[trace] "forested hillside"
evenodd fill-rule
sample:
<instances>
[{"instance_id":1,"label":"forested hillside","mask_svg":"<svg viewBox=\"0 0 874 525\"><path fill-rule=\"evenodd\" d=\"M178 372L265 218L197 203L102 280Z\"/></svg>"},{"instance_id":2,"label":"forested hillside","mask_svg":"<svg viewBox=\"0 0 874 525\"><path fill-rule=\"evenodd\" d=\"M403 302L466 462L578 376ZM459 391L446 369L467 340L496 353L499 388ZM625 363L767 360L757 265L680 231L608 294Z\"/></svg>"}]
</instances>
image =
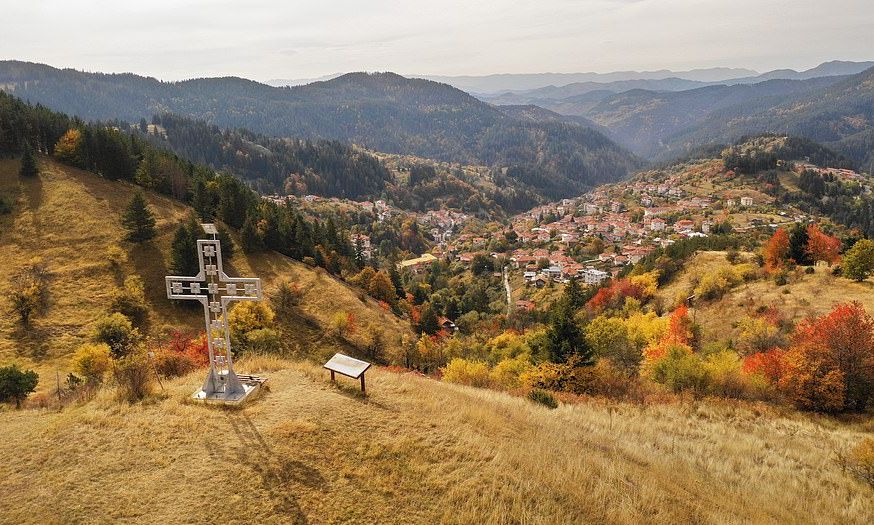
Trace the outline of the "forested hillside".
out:
<instances>
[{"instance_id":1,"label":"forested hillside","mask_svg":"<svg viewBox=\"0 0 874 525\"><path fill-rule=\"evenodd\" d=\"M0 86L16 96L88 119L124 119L135 122L156 114L169 112L203 120L222 127L250 129L255 132L284 137L337 139L352 142L372 150L415 155L439 160L501 166L514 168L514 176L554 198L571 195L598 183L617 180L639 165L639 161L598 131L560 122L521 121L448 85L386 73L375 74L351 73L328 81L290 88L276 88L237 78L211 78L169 83L133 75L103 75L56 69L41 65L10 61L0 63Z\"/></svg>"},{"instance_id":2,"label":"forested hillside","mask_svg":"<svg viewBox=\"0 0 874 525\"><path fill-rule=\"evenodd\" d=\"M740 104L714 113L704 121L672 139L675 149L690 143L701 143L716 139L731 139L743 134L767 132L784 133L805 137L822 143L845 155L864 169L871 172L874 167L874 76L874 68L799 96L793 96L778 100L763 100L756 104Z\"/></svg>"},{"instance_id":3,"label":"forested hillside","mask_svg":"<svg viewBox=\"0 0 874 525\"><path fill-rule=\"evenodd\" d=\"M599 125L608 136L642 156L660 161L687 154L698 147L712 143L730 143L745 135L770 132L804 137L828 145L869 172L874 166L874 81L874 69L859 70L871 63L847 63L833 62L802 73L781 70L754 77L693 88L670 80L629 82L599 85L585 84L546 88L518 93L509 93L489 98L492 102L508 104L536 104L562 115L584 117Z\"/></svg>"},{"instance_id":4,"label":"forested hillside","mask_svg":"<svg viewBox=\"0 0 874 525\"><path fill-rule=\"evenodd\" d=\"M208 165L215 169L230 173L250 182L262 193L309 194L357 199L380 195L391 175L375 157L339 141L274 138L250 132L243 129L223 130L216 126L169 114L154 117L153 122L160 127L148 135L150 139L192 162Z\"/></svg>"},{"instance_id":5,"label":"forested hillside","mask_svg":"<svg viewBox=\"0 0 874 525\"><path fill-rule=\"evenodd\" d=\"M791 98L806 95L836 82L839 77L827 77L805 81L775 80L752 85L714 86L676 92L663 92L643 90L633 90L604 98L592 108L580 113L611 130L619 139L639 153L649 157L670 154L667 142L673 136L686 130L722 110L721 126L732 115L742 112L750 114L765 110ZM715 140L726 136L712 136ZM778 131L766 129L757 131Z\"/></svg>"}]
</instances>

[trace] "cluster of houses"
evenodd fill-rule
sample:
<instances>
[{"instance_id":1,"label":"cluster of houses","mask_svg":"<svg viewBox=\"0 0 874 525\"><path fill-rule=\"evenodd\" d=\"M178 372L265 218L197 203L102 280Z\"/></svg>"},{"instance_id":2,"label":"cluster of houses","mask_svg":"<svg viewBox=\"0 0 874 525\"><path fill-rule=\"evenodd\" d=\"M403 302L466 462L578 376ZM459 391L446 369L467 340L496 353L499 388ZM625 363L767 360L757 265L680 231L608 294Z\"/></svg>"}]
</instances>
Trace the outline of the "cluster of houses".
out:
<instances>
[{"instance_id":1,"label":"cluster of houses","mask_svg":"<svg viewBox=\"0 0 874 525\"><path fill-rule=\"evenodd\" d=\"M668 179L658 183L639 181L625 185L600 188L577 199L567 199L535 208L514 218L512 227L525 248L514 251L510 259L511 267L523 273L524 280L529 286L542 287L551 282L565 282L573 277L588 285L596 285L619 272L623 266L637 263L660 246L665 247L675 242L676 238L707 237L716 224L717 202L721 203L723 211L737 206L750 207L757 204L756 193L739 191L710 196L688 195L679 180ZM589 260L575 259L565 254L581 243L591 244L596 238L611 248Z\"/></svg>"},{"instance_id":2,"label":"cluster of houses","mask_svg":"<svg viewBox=\"0 0 874 525\"><path fill-rule=\"evenodd\" d=\"M551 251L544 249L517 249L510 255L510 264L512 268L523 271L523 277L527 285L531 285L540 288L552 282L566 282L572 279L579 279L586 284L595 285L608 278L612 274L593 266L579 263L565 254L564 250Z\"/></svg>"},{"instance_id":3,"label":"cluster of houses","mask_svg":"<svg viewBox=\"0 0 874 525\"><path fill-rule=\"evenodd\" d=\"M432 238L437 242L439 246L446 247L455 232L461 229L467 222L470 218L467 214L452 210L430 210L422 214L417 215L417 221L426 228L428 228Z\"/></svg>"}]
</instances>

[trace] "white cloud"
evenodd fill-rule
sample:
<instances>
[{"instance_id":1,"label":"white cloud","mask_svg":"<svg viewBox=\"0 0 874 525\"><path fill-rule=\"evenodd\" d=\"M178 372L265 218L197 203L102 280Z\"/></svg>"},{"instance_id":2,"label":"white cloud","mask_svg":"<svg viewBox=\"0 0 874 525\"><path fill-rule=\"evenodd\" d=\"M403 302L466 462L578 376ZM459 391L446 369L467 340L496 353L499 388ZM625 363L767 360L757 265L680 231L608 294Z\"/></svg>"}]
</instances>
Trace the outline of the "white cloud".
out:
<instances>
[{"instance_id":1,"label":"white cloud","mask_svg":"<svg viewBox=\"0 0 874 525\"><path fill-rule=\"evenodd\" d=\"M148 2L30 0L0 0L0 57L44 62L52 65L103 71L132 71L168 79L223 75L238 75L257 79L307 77L350 70L389 70L410 74L480 74L504 72L562 72L733 66L766 70L781 67L807 68L827 59L871 60L870 35L874 34L874 4L869 0L545 0L530 1L496 0L403 1L385 0L270 1L153 0Z\"/></svg>"}]
</instances>

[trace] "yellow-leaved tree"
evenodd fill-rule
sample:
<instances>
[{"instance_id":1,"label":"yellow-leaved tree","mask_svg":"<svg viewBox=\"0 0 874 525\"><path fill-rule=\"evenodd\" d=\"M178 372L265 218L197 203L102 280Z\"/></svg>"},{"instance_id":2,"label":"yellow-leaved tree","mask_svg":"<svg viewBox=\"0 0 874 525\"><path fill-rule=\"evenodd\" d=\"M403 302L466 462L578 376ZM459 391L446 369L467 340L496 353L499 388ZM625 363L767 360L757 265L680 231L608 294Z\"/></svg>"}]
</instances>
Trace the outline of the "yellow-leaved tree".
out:
<instances>
[{"instance_id":1,"label":"yellow-leaved tree","mask_svg":"<svg viewBox=\"0 0 874 525\"><path fill-rule=\"evenodd\" d=\"M76 167L84 167L84 158L82 149L83 139L81 130L74 128L67 131L58 141L55 145L53 150L55 158L62 163Z\"/></svg>"}]
</instances>

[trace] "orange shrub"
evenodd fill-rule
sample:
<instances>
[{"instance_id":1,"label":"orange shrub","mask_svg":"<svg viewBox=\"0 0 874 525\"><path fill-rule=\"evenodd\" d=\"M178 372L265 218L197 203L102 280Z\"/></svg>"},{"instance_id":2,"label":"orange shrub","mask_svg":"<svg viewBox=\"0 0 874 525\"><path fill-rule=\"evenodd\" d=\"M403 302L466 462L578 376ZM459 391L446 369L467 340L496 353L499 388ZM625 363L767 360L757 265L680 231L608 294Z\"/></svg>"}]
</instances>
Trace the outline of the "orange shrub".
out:
<instances>
[{"instance_id":1,"label":"orange shrub","mask_svg":"<svg viewBox=\"0 0 874 525\"><path fill-rule=\"evenodd\" d=\"M166 349L161 349L154 353L155 364L158 374L164 377L176 377L188 374L199 367L192 357L187 354L173 352Z\"/></svg>"},{"instance_id":2,"label":"orange shrub","mask_svg":"<svg viewBox=\"0 0 874 525\"><path fill-rule=\"evenodd\" d=\"M783 362L785 350L775 348L767 351L755 353L745 357L742 366L742 372L747 375L760 375L772 383L778 382L782 378L784 365Z\"/></svg>"},{"instance_id":3,"label":"orange shrub","mask_svg":"<svg viewBox=\"0 0 874 525\"><path fill-rule=\"evenodd\" d=\"M597 314L607 309L614 309L621 308L624 304L626 298L641 299L644 295L645 291L641 284L636 284L625 278L615 280L607 286L603 287L588 301L586 306L593 312Z\"/></svg>"},{"instance_id":4,"label":"orange shrub","mask_svg":"<svg viewBox=\"0 0 874 525\"><path fill-rule=\"evenodd\" d=\"M668 329L659 341L646 347L643 352L644 356L644 364L649 366L667 354L667 350L671 347L677 346L685 348L691 353L692 351L691 345L694 338L694 333L692 321L688 316L688 309L685 305L681 305L674 310L669 319Z\"/></svg>"},{"instance_id":5,"label":"orange shrub","mask_svg":"<svg viewBox=\"0 0 874 525\"><path fill-rule=\"evenodd\" d=\"M178 331L172 333L167 341L161 346L154 350L155 362L158 373L166 377L174 377L184 375L198 368L204 367L209 364L209 355L206 335L202 333L195 339L189 335Z\"/></svg>"}]
</instances>

